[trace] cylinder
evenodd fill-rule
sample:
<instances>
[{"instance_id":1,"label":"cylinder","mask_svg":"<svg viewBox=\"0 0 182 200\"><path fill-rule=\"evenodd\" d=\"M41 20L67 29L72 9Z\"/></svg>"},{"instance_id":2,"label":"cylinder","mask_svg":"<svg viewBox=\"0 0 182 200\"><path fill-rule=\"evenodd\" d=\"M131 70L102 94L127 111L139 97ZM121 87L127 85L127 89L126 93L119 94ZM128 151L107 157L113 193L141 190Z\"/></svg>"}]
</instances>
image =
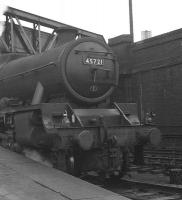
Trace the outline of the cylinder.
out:
<instances>
[{"instance_id":1,"label":"cylinder","mask_svg":"<svg viewBox=\"0 0 182 200\"><path fill-rule=\"evenodd\" d=\"M87 130L84 130L78 135L76 140L78 144L81 148L83 150L90 150L94 142L94 138L92 133L91 132Z\"/></svg>"},{"instance_id":2,"label":"cylinder","mask_svg":"<svg viewBox=\"0 0 182 200\"><path fill-rule=\"evenodd\" d=\"M148 143L152 145L157 146L160 144L161 140L161 133L159 129L154 127L142 127L144 128L140 128L136 131L137 135L137 144L144 144Z\"/></svg>"}]
</instances>

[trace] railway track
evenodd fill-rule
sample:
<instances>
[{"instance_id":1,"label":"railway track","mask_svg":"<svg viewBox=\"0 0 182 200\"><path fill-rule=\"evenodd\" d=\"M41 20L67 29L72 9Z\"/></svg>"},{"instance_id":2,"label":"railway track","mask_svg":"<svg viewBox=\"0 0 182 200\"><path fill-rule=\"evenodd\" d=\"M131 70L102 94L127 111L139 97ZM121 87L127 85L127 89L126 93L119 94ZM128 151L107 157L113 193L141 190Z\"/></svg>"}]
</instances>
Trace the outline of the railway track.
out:
<instances>
[{"instance_id":1,"label":"railway track","mask_svg":"<svg viewBox=\"0 0 182 200\"><path fill-rule=\"evenodd\" d=\"M163 173L164 172L159 169L152 168L147 166L142 167L132 166L130 171L126 177L125 175L122 179L118 179L114 181L113 180L103 181L103 180L91 177L88 179L84 179L106 189L126 197L133 200L182 200L182 185L178 185L170 184L170 179L168 175L164 175Z\"/></svg>"},{"instance_id":2,"label":"railway track","mask_svg":"<svg viewBox=\"0 0 182 200\"><path fill-rule=\"evenodd\" d=\"M145 149L144 152L144 161L146 165L153 165L162 167L177 168L181 168L182 166L182 149L170 148L162 148L154 150L152 149Z\"/></svg>"},{"instance_id":3,"label":"railway track","mask_svg":"<svg viewBox=\"0 0 182 200\"><path fill-rule=\"evenodd\" d=\"M128 198L134 200L182 200L182 185L178 185L170 184L171 181L170 174L171 169L178 168L178 169L182 168L182 149L172 148L165 148L161 147L156 149L149 148L144 150L144 159L145 165L141 166L135 166L137 165L130 164L128 173L129 175L116 182L103 183L100 181L95 181L94 184L98 185ZM133 159L131 155L131 163L132 163ZM180 183L182 183L182 179L180 179Z\"/></svg>"},{"instance_id":4,"label":"railway track","mask_svg":"<svg viewBox=\"0 0 182 200\"><path fill-rule=\"evenodd\" d=\"M170 135L163 135L162 140L162 141L159 147L155 148L154 149L151 145L147 145L144 149L144 160L146 165L149 165L172 168L182 168L182 150L181 146L182 138L181 134L176 134L176 135L171 133Z\"/></svg>"},{"instance_id":5,"label":"railway track","mask_svg":"<svg viewBox=\"0 0 182 200\"><path fill-rule=\"evenodd\" d=\"M110 184L109 186L105 186L105 188L133 200L181 200L182 198L182 186L178 186L174 185L147 183L147 182L132 180L122 179L120 183L116 184Z\"/></svg>"}]
</instances>

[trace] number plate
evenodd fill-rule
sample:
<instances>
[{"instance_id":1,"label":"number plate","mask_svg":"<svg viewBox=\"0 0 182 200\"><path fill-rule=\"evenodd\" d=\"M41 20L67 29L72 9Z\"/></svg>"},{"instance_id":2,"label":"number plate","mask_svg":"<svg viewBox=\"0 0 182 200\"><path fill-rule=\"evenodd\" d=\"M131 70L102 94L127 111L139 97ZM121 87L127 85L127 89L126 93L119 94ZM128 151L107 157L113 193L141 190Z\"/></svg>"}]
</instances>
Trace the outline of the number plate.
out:
<instances>
[{"instance_id":1,"label":"number plate","mask_svg":"<svg viewBox=\"0 0 182 200\"><path fill-rule=\"evenodd\" d=\"M86 57L88 58L84 59L84 64L93 65L104 65L104 59L100 58L96 58Z\"/></svg>"}]
</instances>

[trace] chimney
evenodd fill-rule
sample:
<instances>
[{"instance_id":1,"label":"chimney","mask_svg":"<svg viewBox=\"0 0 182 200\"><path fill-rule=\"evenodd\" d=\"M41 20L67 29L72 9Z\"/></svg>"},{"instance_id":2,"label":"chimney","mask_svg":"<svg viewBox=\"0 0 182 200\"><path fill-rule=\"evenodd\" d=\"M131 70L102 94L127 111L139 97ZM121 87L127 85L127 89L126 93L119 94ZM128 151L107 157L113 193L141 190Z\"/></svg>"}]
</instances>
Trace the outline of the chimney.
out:
<instances>
[{"instance_id":1,"label":"chimney","mask_svg":"<svg viewBox=\"0 0 182 200\"><path fill-rule=\"evenodd\" d=\"M146 31L141 31L141 40L144 40L152 37L152 32L148 30L144 30Z\"/></svg>"},{"instance_id":2,"label":"chimney","mask_svg":"<svg viewBox=\"0 0 182 200\"><path fill-rule=\"evenodd\" d=\"M78 30L76 28L68 27L63 27L58 29L57 28L56 32L58 36L57 38L56 45L57 46L63 45L63 44L68 42L72 40L76 40L75 39L78 33Z\"/></svg>"}]
</instances>

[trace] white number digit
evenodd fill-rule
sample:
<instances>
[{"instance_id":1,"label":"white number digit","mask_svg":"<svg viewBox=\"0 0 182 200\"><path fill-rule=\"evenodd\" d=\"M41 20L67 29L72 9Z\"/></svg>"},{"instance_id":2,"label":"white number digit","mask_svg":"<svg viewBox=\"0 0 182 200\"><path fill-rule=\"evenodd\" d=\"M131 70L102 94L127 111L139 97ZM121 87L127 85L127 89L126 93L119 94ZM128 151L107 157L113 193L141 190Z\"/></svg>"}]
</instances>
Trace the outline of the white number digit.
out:
<instances>
[{"instance_id":1,"label":"white number digit","mask_svg":"<svg viewBox=\"0 0 182 200\"><path fill-rule=\"evenodd\" d=\"M85 61L85 63L88 63L89 65L89 59L88 57Z\"/></svg>"},{"instance_id":2,"label":"white number digit","mask_svg":"<svg viewBox=\"0 0 182 200\"><path fill-rule=\"evenodd\" d=\"M90 64L93 64L93 60L94 59L90 58Z\"/></svg>"}]
</instances>

